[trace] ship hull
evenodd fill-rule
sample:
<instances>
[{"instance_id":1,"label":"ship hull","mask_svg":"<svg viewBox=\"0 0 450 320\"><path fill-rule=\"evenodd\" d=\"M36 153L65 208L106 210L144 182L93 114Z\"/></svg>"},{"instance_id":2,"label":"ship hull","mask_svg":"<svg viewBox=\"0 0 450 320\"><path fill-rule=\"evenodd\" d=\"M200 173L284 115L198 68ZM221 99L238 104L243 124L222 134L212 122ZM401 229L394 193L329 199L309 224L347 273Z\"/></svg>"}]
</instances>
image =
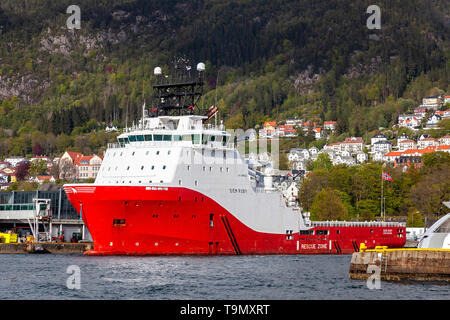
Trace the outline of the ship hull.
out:
<instances>
[{"instance_id":1,"label":"ship hull","mask_svg":"<svg viewBox=\"0 0 450 320\"><path fill-rule=\"evenodd\" d=\"M296 231L291 234L258 232L240 221L218 203L200 192L186 188L170 187L118 186L83 185L67 185L63 187L71 203L81 215L93 239L94 249L86 253L93 255L194 255L285 254L349 254L359 250L359 244L364 243L369 249L376 246L403 247L405 240L405 227L375 227L360 226L320 227L312 228L315 234L302 234Z\"/></svg>"}]
</instances>

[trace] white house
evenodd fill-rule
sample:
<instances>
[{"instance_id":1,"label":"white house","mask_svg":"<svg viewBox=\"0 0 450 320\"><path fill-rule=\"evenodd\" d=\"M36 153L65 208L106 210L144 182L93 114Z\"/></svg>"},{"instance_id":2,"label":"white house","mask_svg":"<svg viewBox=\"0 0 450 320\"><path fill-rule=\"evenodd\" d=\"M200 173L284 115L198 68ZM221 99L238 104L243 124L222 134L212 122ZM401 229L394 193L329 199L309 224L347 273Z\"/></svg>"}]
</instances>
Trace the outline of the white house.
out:
<instances>
[{"instance_id":1,"label":"white house","mask_svg":"<svg viewBox=\"0 0 450 320\"><path fill-rule=\"evenodd\" d=\"M25 158L19 157L12 157L10 158L5 158L4 161L9 163L12 165L10 166L16 167L18 163L25 161L25 162L29 161Z\"/></svg>"},{"instance_id":2,"label":"white house","mask_svg":"<svg viewBox=\"0 0 450 320\"><path fill-rule=\"evenodd\" d=\"M383 158L385 153L381 152L377 152L373 154L373 160L376 161L383 161Z\"/></svg>"},{"instance_id":3,"label":"white house","mask_svg":"<svg viewBox=\"0 0 450 320\"><path fill-rule=\"evenodd\" d=\"M379 133L377 134L371 138L371 144L372 146L376 143L380 141L387 141L387 138L381 133Z\"/></svg>"},{"instance_id":4,"label":"white house","mask_svg":"<svg viewBox=\"0 0 450 320\"><path fill-rule=\"evenodd\" d=\"M417 147L416 143L414 140L406 139L407 140L402 140L398 142L398 150L401 151L407 150L410 149L416 149Z\"/></svg>"},{"instance_id":5,"label":"white house","mask_svg":"<svg viewBox=\"0 0 450 320\"><path fill-rule=\"evenodd\" d=\"M380 153L384 154L390 151L392 146L391 143L386 140L380 140L372 145L371 150L372 153Z\"/></svg>"},{"instance_id":6,"label":"white house","mask_svg":"<svg viewBox=\"0 0 450 320\"><path fill-rule=\"evenodd\" d=\"M428 120L427 122L427 126L433 126L437 124L438 122L442 120L442 117L441 116L437 114L433 114Z\"/></svg>"},{"instance_id":7,"label":"white house","mask_svg":"<svg viewBox=\"0 0 450 320\"><path fill-rule=\"evenodd\" d=\"M439 143L439 145L450 145L450 135L447 135L438 139Z\"/></svg>"},{"instance_id":8,"label":"white house","mask_svg":"<svg viewBox=\"0 0 450 320\"><path fill-rule=\"evenodd\" d=\"M314 154L318 154L319 150L317 147L310 147L312 148L308 149L309 154L312 155Z\"/></svg>"},{"instance_id":9,"label":"white house","mask_svg":"<svg viewBox=\"0 0 450 320\"><path fill-rule=\"evenodd\" d=\"M336 130L337 124L337 122L335 121L324 121L324 129L326 130L330 130L332 131Z\"/></svg>"},{"instance_id":10,"label":"white house","mask_svg":"<svg viewBox=\"0 0 450 320\"><path fill-rule=\"evenodd\" d=\"M398 126L401 127L405 127L414 130L416 130L416 127L420 126L421 122L417 117L412 117L404 120L399 121Z\"/></svg>"},{"instance_id":11,"label":"white house","mask_svg":"<svg viewBox=\"0 0 450 320\"><path fill-rule=\"evenodd\" d=\"M419 140L417 144L417 147L420 149L425 149L423 148L438 146L439 144L437 140L433 138L424 138L420 140Z\"/></svg>"},{"instance_id":12,"label":"white house","mask_svg":"<svg viewBox=\"0 0 450 320\"><path fill-rule=\"evenodd\" d=\"M359 163L363 163L367 161L368 159L368 155L366 153L362 152L356 154L356 158Z\"/></svg>"}]
</instances>

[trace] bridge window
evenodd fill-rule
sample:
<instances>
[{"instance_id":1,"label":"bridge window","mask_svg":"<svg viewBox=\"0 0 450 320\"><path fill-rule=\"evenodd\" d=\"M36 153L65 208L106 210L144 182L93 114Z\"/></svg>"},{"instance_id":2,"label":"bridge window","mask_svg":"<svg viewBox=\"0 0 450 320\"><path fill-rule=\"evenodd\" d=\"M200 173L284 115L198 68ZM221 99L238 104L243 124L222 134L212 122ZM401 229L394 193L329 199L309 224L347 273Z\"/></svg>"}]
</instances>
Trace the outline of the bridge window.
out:
<instances>
[{"instance_id":1,"label":"bridge window","mask_svg":"<svg viewBox=\"0 0 450 320\"><path fill-rule=\"evenodd\" d=\"M327 230L317 230L316 233L316 235L328 235L329 231Z\"/></svg>"},{"instance_id":2,"label":"bridge window","mask_svg":"<svg viewBox=\"0 0 450 320\"><path fill-rule=\"evenodd\" d=\"M195 144L199 144L200 142L200 134L192 134L191 137L192 143Z\"/></svg>"},{"instance_id":3,"label":"bridge window","mask_svg":"<svg viewBox=\"0 0 450 320\"><path fill-rule=\"evenodd\" d=\"M135 142L136 140L136 136L132 135L133 136L129 136L129 141L131 142Z\"/></svg>"},{"instance_id":4,"label":"bridge window","mask_svg":"<svg viewBox=\"0 0 450 320\"><path fill-rule=\"evenodd\" d=\"M163 135L154 135L154 141L162 141L163 139Z\"/></svg>"},{"instance_id":5,"label":"bridge window","mask_svg":"<svg viewBox=\"0 0 450 320\"><path fill-rule=\"evenodd\" d=\"M174 136L173 140L176 141L182 141L183 139L184 138L180 135L174 135Z\"/></svg>"},{"instance_id":6,"label":"bridge window","mask_svg":"<svg viewBox=\"0 0 450 320\"><path fill-rule=\"evenodd\" d=\"M300 230L300 235L314 235L314 230Z\"/></svg>"},{"instance_id":7,"label":"bridge window","mask_svg":"<svg viewBox=\"0 0 450 320\"><path fill-rule=\"evenodd\" d=\"M166 141L172 141L172 135L163 135L163 140Z\"/></svg>"},{"instance_id":8,"label":"bridge window","mask_svg":"<svg viewBox=\"0 0 450 320\"><path fill-rule=\"evenodd\" d=\"M144 137L145 141L152 141L153 139L152 140L152 135L145 135Z\"/></svg>"},{"instance_id":9,"label":"bridge window","mask_svg":"<svg viewBox=\"0 0 450 320\"><path fill-rule=\"evenodd\" d=\"M136 138L137 136L137 141L141 142L144 141L144 136L142 135L137 135Z\"/></svg>"}]
</instances>

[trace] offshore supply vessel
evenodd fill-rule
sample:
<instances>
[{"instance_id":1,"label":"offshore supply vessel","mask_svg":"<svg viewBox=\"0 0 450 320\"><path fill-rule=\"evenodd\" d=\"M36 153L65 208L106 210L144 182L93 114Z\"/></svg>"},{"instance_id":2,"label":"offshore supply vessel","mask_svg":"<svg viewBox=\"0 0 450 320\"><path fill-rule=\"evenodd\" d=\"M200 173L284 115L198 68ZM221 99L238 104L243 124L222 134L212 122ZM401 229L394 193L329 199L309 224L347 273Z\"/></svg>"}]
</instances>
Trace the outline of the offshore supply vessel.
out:
<instances>
[{"instance_id":1,"label":"offshore supply vessel","mask_svg":"<svg viewBox=\"0 0 450 320\"><path fill-rule=\"evenodd\" d=\"M273 185L270 169L262 172L250 167L237 149L232 135L223 127L206 123L218 112L215 107L209 108L204 116L195 114L202 94L205 65L200 62L194 75L189 71L172 78L163 77L160 67L155 68L156 82L153 86L155 106L146 111L144 103L142 118L137 123L120 134L117 143L109 144L95 182L91 184L67 184L63 187L70 201L82 217L93 239L94 248L86 254L99 255L228 255L251 254L344 254L358 251L362 242L368 249L377 246L402 247L405 243L405 226L399 223L379 222L310 221L304 217L297 204L288 201Z\"/></svg>"}]
</instances>

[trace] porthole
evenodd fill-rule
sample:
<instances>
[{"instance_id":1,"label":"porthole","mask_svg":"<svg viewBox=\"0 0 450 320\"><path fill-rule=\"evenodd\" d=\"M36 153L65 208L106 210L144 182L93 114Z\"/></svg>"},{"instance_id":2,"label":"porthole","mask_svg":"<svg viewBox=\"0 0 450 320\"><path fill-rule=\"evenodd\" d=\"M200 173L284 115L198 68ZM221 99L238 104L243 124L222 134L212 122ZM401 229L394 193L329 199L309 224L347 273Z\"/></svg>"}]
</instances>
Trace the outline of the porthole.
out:
<instances>
[{"instance_id":1,"label":"porthole","mask_svg":"<svg viewBox=\"0 0 450 320\"><path fill-rule=\"evenodd\" d=\"M151 168L151 170L154 170L154 164Z\"/></svg>"},{"instance_id":2,"label":"porthole","mask_svg":"<svg viewBox=\"0 0 450 320\"><path fill-rule=\"evenodd\" d=\"M132 152L132 156L136 155L135 154L135 152Z\"/></svg>"},{"instance_id":3,"label":"porthole","mask_svg":"<svg viewBox=\"0 0 450 320\"><path fill-rule=\"evenodd\" d=\"M158 152L157 150L156 155L159 155L159 151Z\"/></svg>"},{"instance_id":4,"label":"porthole","mask_svg":"<svg viewBox=\"0 0 450 320\"><path fill-rule=\"evenodd\" d=\"M128 166L127 169L128 171L130 168L130 166Z\"/></svg>"},{"instance_id":5,"label":"porthole","mask_svg":"<svg viewBox=\"0 0 450 320\"><path fill-rule=\"evenodd\" d=\"M141 170L145 169L144 168L144 166L141 166Z\"/></svg>"},{"instance_id":6,"label":"porthole","mask_svg":"<svg viewBox=\"0 0 450 320\"><path fill-rule=\"evenodd\" d=\"M166 169L166 165L165 164L162 168L164 171Z\"/></svg>"}]
</instances>

